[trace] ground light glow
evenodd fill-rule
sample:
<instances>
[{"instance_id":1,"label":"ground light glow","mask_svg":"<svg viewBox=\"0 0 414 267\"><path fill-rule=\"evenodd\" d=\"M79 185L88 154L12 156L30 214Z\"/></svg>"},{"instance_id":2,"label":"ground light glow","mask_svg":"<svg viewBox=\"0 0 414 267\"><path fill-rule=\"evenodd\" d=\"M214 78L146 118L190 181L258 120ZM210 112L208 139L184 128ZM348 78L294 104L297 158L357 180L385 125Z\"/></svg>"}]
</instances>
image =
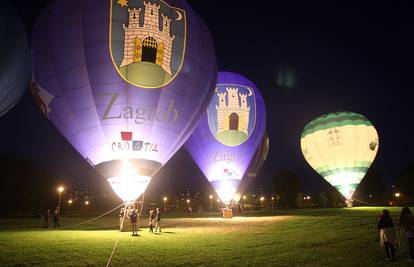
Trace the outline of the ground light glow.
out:
<instances>
[{"instance_id":1,"label":"ground light glow","mask_svg":"<svg viewBox=\"0 0 414 267\"><path fill-rule=\"evenodd\" d=\"M109 178L108 181L114 191L122 200L126 202L130 202L136 200L146 189L151 179L151 177L143 175L139 175L132 167L127 160L123 160L122 170L120 176L117 176Z\"/></svg>"}]
</instances>

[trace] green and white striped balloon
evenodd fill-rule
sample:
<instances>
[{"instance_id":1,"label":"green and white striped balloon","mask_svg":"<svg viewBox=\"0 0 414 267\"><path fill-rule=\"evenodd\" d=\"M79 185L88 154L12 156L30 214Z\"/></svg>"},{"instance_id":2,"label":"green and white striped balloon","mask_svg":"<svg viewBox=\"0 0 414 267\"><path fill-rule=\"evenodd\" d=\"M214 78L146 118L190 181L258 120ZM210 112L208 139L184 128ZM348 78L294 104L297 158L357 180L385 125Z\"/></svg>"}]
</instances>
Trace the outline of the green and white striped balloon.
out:
<instances>
[{"instance_id":1,"label":"green and white striped balloon","mask_svg":"<svg viewBox=\"0 0 414 267\"><path fill-rule=\"evenodd\" d=\"M328 182L337 189L346 199L351 199L356 188L365 175L373 161L377 153L379 144L379 140L377 132L372 123L363 115L351 112L336 112L320 116L306 125L301 136L301 150L306 160L310 165L314 169Z\"/></svg>"}]
</instances>

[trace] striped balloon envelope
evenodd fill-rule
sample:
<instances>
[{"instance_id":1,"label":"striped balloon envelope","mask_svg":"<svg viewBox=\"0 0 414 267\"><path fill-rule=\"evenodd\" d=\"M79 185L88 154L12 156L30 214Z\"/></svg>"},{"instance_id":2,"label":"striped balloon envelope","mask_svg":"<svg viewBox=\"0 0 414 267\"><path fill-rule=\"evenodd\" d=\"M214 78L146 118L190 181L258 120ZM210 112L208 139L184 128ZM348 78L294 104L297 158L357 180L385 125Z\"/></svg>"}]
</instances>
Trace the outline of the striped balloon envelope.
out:
<instances>
[{"instance_id":1,"label":"striped balloon envelope","mask_svg":"<svg viewBox=\"0 0 414 267\"><path fill-rule=\"evenodd\" d=\"M309 165L342 194L347 200L351 200L354 192L356 188L365 175L374 160L378 150L379 142L378 134L372 123L363 115L351 112L336 112L323 115L313 120L305 126L301 136L301 149L304 156Z\"/></svg>"}]
</instances>

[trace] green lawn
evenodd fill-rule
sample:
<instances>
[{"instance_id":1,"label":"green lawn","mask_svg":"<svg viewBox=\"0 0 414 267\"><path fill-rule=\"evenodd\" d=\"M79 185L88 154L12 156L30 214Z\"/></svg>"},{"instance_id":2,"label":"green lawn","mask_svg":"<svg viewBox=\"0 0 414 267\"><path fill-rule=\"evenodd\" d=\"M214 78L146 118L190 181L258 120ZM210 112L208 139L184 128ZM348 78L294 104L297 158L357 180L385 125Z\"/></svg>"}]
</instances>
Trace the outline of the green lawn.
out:
<instances>
[{"instance_id":1,"label":"green lawn","mask_svg":"<svg viewBox=\"0 0 414 267\"><path fill-rule=\"evenodd\" d=\"M276 211L272 214L258 213L246 214L247 216L224 220L216 217L168 218L163 219L165 227L161 234L150 234L147 228L143 228L138 237L133 237L128 233L122 233L115 230L117 223L117 217L103 218L93 223L72 229L54 230L41 228L41 219L0 220L0 266L105 266L110 256L116 242L118 243L110 265L111 266L265 266L414 266L399 254L398 262L392 263L384 261L384 250L379 246L376 227L376 216L382 208L355 208L350 209L301 210L285 211ZM62 218L62 224L67 226L80 222L86 218ZM397 216L400 209L391 208L392 215Z\"/></svg>"}]
</instances>

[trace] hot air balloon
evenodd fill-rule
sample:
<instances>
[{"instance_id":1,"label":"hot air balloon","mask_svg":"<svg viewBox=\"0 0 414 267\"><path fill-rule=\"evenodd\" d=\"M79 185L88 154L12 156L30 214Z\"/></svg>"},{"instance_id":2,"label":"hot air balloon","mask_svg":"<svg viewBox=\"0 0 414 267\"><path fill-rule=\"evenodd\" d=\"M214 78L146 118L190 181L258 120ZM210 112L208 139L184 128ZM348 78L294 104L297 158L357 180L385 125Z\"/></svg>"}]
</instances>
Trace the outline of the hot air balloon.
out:
<instances>
[{"instance_id":1,"label":"hot air balloon","mask_svg":"<svg viewBox=\"0 0 414 267\"><path fill-rule=\"evenodd\" d=\"M25 28L14 11L3 2L0 5L0 116L4 115L9 110L20 100L29 83L31 75L31 69L29 48Z\"/></svg>"},{"instance_id":2,"label":"hot air balloon","mask_svg":"<svg viewBox=\"0 0 414 267\"><path fill-rule=\"evenodd\" d=\"M219 197L225 204L229 204L256 151L262 140L265 131L266 123L266 115L264 102L260 93L254 84L243 76L234 73L226 72L219 72L214 96L205 114L195 130L187 142L185 146L190 154L216 191Z\"/></svg>"},{"instance_id":3,"label":"hot air balloon","mask_svg":"<svg viewBox=\"0 0 414 267\"><path fill-rule=\"evenodd\" d=\"M347 204L352 205L352 196L356 188L365 175L372 163L377 153L379 144L379 140L377 132L372 123L363 115L351 112L338 112L331 113L318 117L306 125L301 136L301 150L306 160L313 169L321 175L324 179L338 190L347 200Z\"/></svg>"},{"instance_id":4,"label":"hot air balloon","mask_svg":"<svg viewBox=\"0 0 414 267\"><path fill-rule=\"evenodd\" d=\"M134 201L144 192L152 177L175 153L187 139L205 110L212 95L217 75L215 54L212 40L207 27L185 1L141 0L128 1L124 0L58 0L52 2L41 15L34 27L32 38L34 73L33 93L37 103L47 117L83 157L107 179L118 196L125 201Z\"/></svg>"},{"instance_id":5,"label":"hot air balloon","mask_svg":"<svg viewBox=\"0 0 414 267\"><path fill-rule=\"evenodd\" d=\"M257 149L245 175L238 186L236 194L233 196L233 200L237 203L239 202L242 195L246 190L251 183L257 176L259 172L262 168L267 158L270 146L270 140L269 136L266 131L259 146Z\"/></svg>"}]
</instances>

